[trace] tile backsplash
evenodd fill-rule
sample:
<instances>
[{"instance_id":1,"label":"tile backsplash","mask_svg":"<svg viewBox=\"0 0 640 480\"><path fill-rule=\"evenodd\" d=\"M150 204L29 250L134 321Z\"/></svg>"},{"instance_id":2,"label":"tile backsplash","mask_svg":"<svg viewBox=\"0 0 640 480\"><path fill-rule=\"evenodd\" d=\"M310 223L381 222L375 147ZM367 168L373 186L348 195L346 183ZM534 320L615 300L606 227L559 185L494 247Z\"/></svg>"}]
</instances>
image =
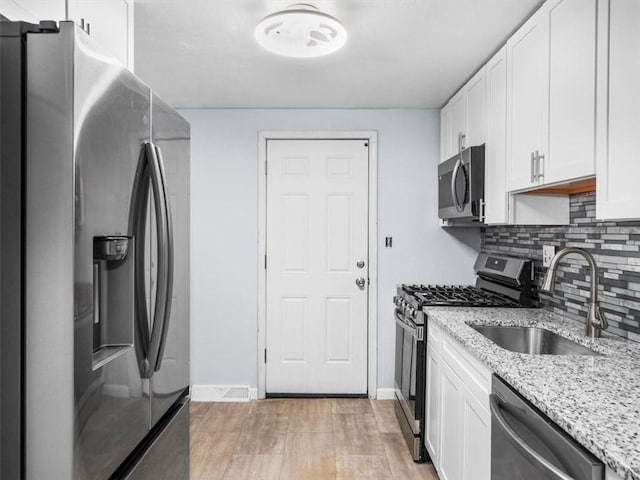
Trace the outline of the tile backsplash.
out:
<instances>
[{"instance_id":1,"label":"tile backsplash","mask_svg":"<svg viewBox=\"0 0 640 480\"><path fill-rule=\"evenodd\" d=\"M584 249L593 255L599 268L599 300L609 322L609 332L640 342L640 222L604 222L595 220L595 192L572 195L570 199L570 226L488 226L482 228L481 241L483 251L535 259L536 284L541 285L546 268L542 267L542 245L555 245L558 249L568 246L576 246ZM560 261L553 297L541 292L541 303L544 308L581 320L586 316L590 285L589 269L581 256L569 255Z\"/></svg>"}]
</instances>

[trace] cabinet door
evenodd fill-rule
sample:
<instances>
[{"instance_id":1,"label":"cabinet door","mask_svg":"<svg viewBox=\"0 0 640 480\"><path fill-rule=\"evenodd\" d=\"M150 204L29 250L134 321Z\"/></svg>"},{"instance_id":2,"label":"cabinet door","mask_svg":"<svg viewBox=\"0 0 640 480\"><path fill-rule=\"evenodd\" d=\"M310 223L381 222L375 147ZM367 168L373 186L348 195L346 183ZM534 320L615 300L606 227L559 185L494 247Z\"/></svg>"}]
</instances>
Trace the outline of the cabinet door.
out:
<instances>
[{"instance_id":1,"label":"cabinet door","mask_svg":"<svg viewBox=\"0 0 640 480\"><path fill-rule=\"evenodd\" d=\"M472 393L465 386L464 391L462 409L462 434L461 438L462 450L462 474L460 478L467 480L491 480L491 415L480 403Z\"/></svg>"},{"instance_id":2,"label":"cabinet door","mask_svg":"<svg viewBox=\"0 0 640 480\"><path fill-rule=\"evenodd\" d=\"M451 135L450 112L450 105L449 103L441 109L440 116L440 132L441 152L440 163L448 159L452 156L451 149Z\"/></svg>"},{"instance_id":3,"label":"cabinet door","mask_svg":"<svg viewBox=\"0 0 640 480\"><path fill-rule=\"evenodd\" d=\"M440 463L439 450L440 427L440 418L441 412L440 407L441 385L441 370L440 365L441 361L439 355L433 351L433 348L427 348L427 380L426 419L426 426L425 445L433 462L438 466Z\"/></svg>"},{"instance_id":4,"label":"cabinet door","mask_svg":"<svg viewBox=\"0 0 640 480\"><path fill-rule=\"evenodd\" d=\"M441 371L441 386L440 407L441 411L440 448L439 460L440 466L439 473L441 480L460 480L462 471L462 420L464 387L461 381L444 360L440 365Z\"/></svg>"},{"instance_id":5,"label":"cabinet door","mask_svg":"<svg viewBox=\"0 0 640 480\"><path fill-rule=\"evenodd\" d=\"M533 152L542 150L543 140L543 118L546 102L545 80L547 76L548 67L546 50L548 25L545 21L544 5L507 41L507 138L508 186L510 191L526 188L538 184L532 177L532 156Z\"/></svg>"},{"instance_id":6,"label":"cabinet door","mask_svg":"<svg viewBox=\"0 0 640 480\"><path fill-rule=\"evenodd\" d=\"M578 178L595 174L595 134L596 40L596 0L550 0L544 8L548 22L549 40L548 115L544 116L543 129L548 132L548 145L540 147L545 154L543 183L551 183Z\"/></svg>"},{"instance_id":7,"label":"cabinet door","mask_svg":"<svg viewBox=\"0 0 640 480\"><path fill-rule=\"evenodd\" d=\"M486 139L486 116L485 99L486 95L485 88L485 68L483 67L465 86L467 101L467 117L466 146L476 146L484 144Z\"/></svg>"},{"instance_id":8,"label":"cabinet door","mask_svg":"<svg viewBox=\"0 0 640 480\"><path fill-rule=\"evenodd\" d=\"M130 55L130 45L133 33L130 29L130 8L125 0L69 0L69 19L79 24L89 24L90 35L111 55L124 65L132 70Z\"/></svg>"},{"instance_id":9,"label":"cabinet door","mask_svg":"<svg viewBox=\"0 0 640 480\"><path fill-rule=\"evenodd\" d=\"M465 138L461 138L461 136L466 136L467 130L467 106L465 89L464 87L449 101L450 109L451 135L451 142L450 151L452 156L459 152L460 148L464 148L469 145Z\"/></svg>"},{"instance_id":10,"label":"cabinet door","mask_svg":"<svg viewBox=\"0 0 640 480\"><path fill-rule=\"evenodd\" d=\"M502 224L508 222L508 195L506 189L506 128L507 70L506 47L503 47L487 64L485 68L487 120L487 134L485 150L485 222L489 224Z\"/></svg>"},{"instance_id":11,"label":"cabinet door","mask_svg":"<svg viewBox=\"0 0 640 480\"><path fill-rule=\"evenodd\" d=\"M638 183L640 176L640 164L637 143L637 138L640 131L640 51L640 30L638 26L640 19L640 2L636 0L599 1L599 32L603 32L598 41L598 130L597 151L598 149L596 216L601 219L640 219L640 190Z\"/></svg>"},{"instance_id":12,"label":"cabinet door","mask_svg":"<svg viewBox=\"0 0 640 480\"><path fill-rule=\"evenodd\" d=\"M37 23L42 20L52 20L59 21L65 19L65 0L2 0L0 3L0 14L12 21L23 21L31 23Z\"/></svg>"}]
</instances>

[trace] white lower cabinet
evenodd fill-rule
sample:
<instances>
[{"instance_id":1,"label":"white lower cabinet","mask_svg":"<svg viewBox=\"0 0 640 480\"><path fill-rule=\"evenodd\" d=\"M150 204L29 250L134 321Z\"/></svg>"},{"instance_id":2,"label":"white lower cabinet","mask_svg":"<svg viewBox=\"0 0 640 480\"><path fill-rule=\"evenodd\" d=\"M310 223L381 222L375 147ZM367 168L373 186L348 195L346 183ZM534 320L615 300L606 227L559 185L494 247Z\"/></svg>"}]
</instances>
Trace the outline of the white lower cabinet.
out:
<instances>
[{"instance_id":1,"label":"white lower cabinet","mask_svg":"<svg viewBox=\"0 0 640 480\"><path fill-rule=\"evenodd\" d=\"M464 392L461 381L445 362L441 366L441 401L440 422L441 426L440 445L440 460L437 466L439 475L442 480L456 480L461 479L461 463L463 450L462 425L462 415Z\"/></svg>"},{"instance_id":2,"label":"white lower cabinet","mask_svg":"<svg viewBox=\"0 0 640 480\"><path fill-rule=\"evenodd\" d=\"M438 444L440 436L440 400L441 382L440 355L427 349L427 390L426 409L427 413L426 420L425 445L434 463L440 463L436 457L439 451Z\"/></svg>"},{"instance_id":3,"label":"white lower cabinet","mask_svg":"<svg viewBox=\"0 0 640 480\"><path fill-rule=\"evenodd\" d=\"M491 446L491 417L490 412L483 408L479 401L469 391L465 391L462 397L462 473L461 478L466 479L489 479L491 475L490 468Z\"/></svg>"},{"instance_id":4,"label":"white lower cabinet","mask_svg":"<svg viewBox=\"0 0 640 480\"><path fill-rule=\"evenodd\" d=\"M427 367L427 420L425 444L441 480L490 480L491 417L488 407L492 372L481 362L468 353L462 346L432 323L428 326Z\"/></svg>"}]
</instances>

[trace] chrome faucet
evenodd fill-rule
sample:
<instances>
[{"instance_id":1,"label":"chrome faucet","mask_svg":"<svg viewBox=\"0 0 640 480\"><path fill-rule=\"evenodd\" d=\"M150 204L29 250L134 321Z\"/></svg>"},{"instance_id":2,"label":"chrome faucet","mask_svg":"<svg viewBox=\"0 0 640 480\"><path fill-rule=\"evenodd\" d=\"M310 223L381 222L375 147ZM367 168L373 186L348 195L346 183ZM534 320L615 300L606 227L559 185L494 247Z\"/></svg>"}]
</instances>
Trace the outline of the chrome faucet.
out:
<instances>
[{"instance_id":1,"label":"chrome faucet","mask_svg":"<svg viewBox=\"0 0 640 480\"><path fill-rule=\"evenodd\" d=\"M588 263L590 268L591 284L589 306L586 322L585 336L596 338L601 337L601 331L608 328L608 324L605 316L597 302L597 292L598 270L593 256L586 251L576 247L566 247L558 252L552 259L540 290L552 293L555 281L558 263L567 254L575 253L580 255L585 258Z\"/></svg>"}]
</instances>

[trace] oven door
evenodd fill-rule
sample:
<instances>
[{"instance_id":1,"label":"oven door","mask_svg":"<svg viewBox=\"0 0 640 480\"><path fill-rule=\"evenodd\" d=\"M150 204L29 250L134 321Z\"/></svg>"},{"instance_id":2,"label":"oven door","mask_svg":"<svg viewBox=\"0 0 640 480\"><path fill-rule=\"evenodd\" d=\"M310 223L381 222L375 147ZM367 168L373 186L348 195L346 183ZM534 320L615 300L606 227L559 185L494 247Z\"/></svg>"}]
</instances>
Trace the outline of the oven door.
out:
<instances>
[{"instance_id":1,"label":"oven door","mask_svg":"<svg viewBox=\"0 0 640 480\"><path fill-rule=\"evenodd\" d=\"M424 454L423 441L425 404L426 366L426 343L424 337L424 327L416 324L397 310L395 311L396 329L395 372L395 390L398 418L415 461L424 461Z\"/></svg>"}]
</instances>

